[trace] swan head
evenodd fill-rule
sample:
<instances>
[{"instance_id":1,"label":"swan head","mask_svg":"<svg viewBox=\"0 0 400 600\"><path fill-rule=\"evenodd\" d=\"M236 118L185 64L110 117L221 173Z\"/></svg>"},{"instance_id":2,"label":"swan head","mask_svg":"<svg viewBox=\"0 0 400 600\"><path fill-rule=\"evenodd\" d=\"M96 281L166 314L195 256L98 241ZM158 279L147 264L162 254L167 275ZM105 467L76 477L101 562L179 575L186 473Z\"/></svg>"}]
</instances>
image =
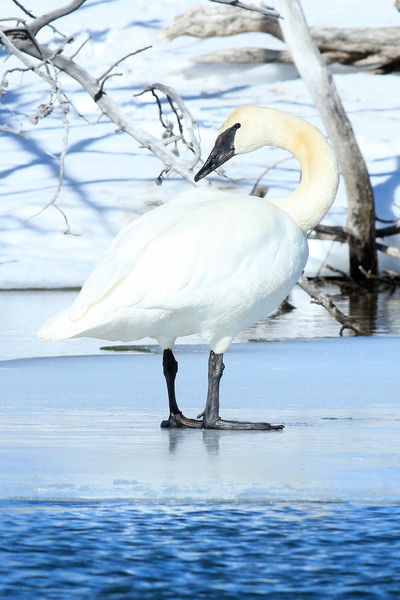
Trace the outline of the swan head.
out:
<instances>
[{"instance_id":1,"label":"swan head","mask_svg":"<svg viewBox=\"0 0 400 600\"><path fill-rule=\"evenodd\" d=\"M253 105L246 105L234 110L231 114L225 121L222 126L213 148L203 166L195 176L193 180L198 181L213 171L236 155L250 152L268 144L266 139L267 133L268 117L272 118L271 109L260 107Z\"/></svg>"}]
</instances>

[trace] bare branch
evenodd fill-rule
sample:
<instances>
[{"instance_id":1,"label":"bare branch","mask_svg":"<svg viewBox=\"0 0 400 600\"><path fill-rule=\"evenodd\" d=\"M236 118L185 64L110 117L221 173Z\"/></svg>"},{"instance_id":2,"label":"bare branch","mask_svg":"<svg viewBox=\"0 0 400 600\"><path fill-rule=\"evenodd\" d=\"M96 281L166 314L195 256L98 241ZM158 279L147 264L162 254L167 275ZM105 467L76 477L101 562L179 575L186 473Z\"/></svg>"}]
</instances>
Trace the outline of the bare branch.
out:
<instances>
[{"instance_id":1,"label":"bare branch","mask_svg":"<svg viewBox=\"0 0 400 600\"><path fill-rule=\"evenodd\" d=\"M192 162L190 164L190 168L194 167L200 158L201 152L199 141L195 133L196 129L195 123L182 98L177 92L168 86L160 83L154 83L147 87L141 92L135 95L139 96L147 92L151 92L154 96L158 105L160 121L165 129L165 140L164 145L169 144L175 138L181 140L194 155ZM179 136L174 136L173 129L169 123L165 122L161 105L159 98L155 93L156 89L164 93L169 103L171 109L175 116L179 130ZM189 133L189 140L184 136Z\"/></svg>"},{"instance_id":2,"label":"bare branch","mask_svg":"<svg viewBox=\"0 0 400 600\"><path fill-rule=\"evenodd\" d=\"M6 125L0 125L0 131L3 131L7 133L11 133L18 136L28 139L28 136L22 132L14 129Z\"/></svg>"},{"instance_id":3,"label":"bare branch","mask_svg":"<svg viewBox=\"0 0 400 600\"><path fill-rule=\"evenodd\" d=\"M376 248L380 251L385 253L390 256L397 258L400 258L400 249L395 247L387 246L383 244L377 242L376 244Z\"/></svg>"},{"instance_id":4,"label":"bare branch","mask_svg":"<svg viewBox=\"0 0 400 600\"><path fill-rule=\"evenodd\" d=\"M85 39L80 45L76 51L70 56L71 59L75 58L86 44L87 43L92 39L90 35L85 38Z\"/></svg>"},{"instance_id":5,"label":"bare branch","mask_svg":"<svg viewBox=\"0 0 400 600\"><path fill-rule=\"evenodd\" d=\"M110 67L107 70L104 74L97 78L97 80L99 83L118 65L129 57L133 56L142 52L153 47L150 45L148 46L144 47L134 51L127 54L121 58Z\"/></svg>"},{"instance_id":6,"label":"bare branch","mask_svg":"<svg viewBox=\"0 0 400 600\"><path fill-rule=\"evenodd\" d=\"M28 39L15 38L13 43L4 32L4 28L0 28L0 38L9 51L15 55L27 66L31 68L40 76L44 78L55 91L53 81L25 57L25 53L40 60L45 60L50 62L58 69L66 73L80 84L97 104L100 110L112 121L116 124L118 129L126 132L142 146L148 149L164 163L167 169L175 171L194 185L203 186L209 184L203 180L195 184L193 180L192 168L194 164L194 159L189 166L178 160L173 152L169 151L163 142L158 140L133 123L111 99L109 95L103 94L97 98L97 94L101 91L97 80L73 60L63 54L54 56L51 51L28 38ZM192 132L191 141L197 162L198 156L194 139L194 133ZM70 3L69 7L81 5L82 2ZM66 13L60 10L56 11L59 16ZM189 113L185 112L185 119Z\"/></svg>"},{"instance_id":7,"label":"bare branch","mask_svg":"<svg viewBox=\"0 0 400 600\"><path fill-rule=\"evenodd\" d=\"M311 239L320 239L336 241L344 243L348 243L351 238L352 240L352 234L347 228L340 226L330 226L319 224L309 233L308 237Z\"/></svg>"},{"instance_id":8,"label":"bare branch","mask_svg":"<svg viewBox=\"0 0 400 600\"><path fill-rule=\"evenodd\" d=\"M336 273L341 276L340 277L348 282L350 282L354 283L353 281L348 274L344 271L336 267L334 267L328 264L324 264L325 268L326 268L334 273Z\"/></svg>"},{"instance_id":9,"label":"bare branch","mask_svg":"<svg viewBox=\"0 0 400 600\"><path fill-rule=\"evenodd\" d=\"M17 71L20 72L26 72L32 69L29 67L24 67L26 68L20 67L15 67L4 72L2 78L0 82L0 96L2 96L5 92L5 88L8 87L7 76L12 73Z\"/></svg>"},{"instance_id":10,"label":"bare branch","mask_svg":"<svg viewBox=\"0 0 400 600\"><path fill-rule=\"evenodd\" d=\"M394 225L383 228L380 228L376 230L376 237L380 237L379 238L400 234L400 225L398 224Z\"/></svg>"},{"instance_id":11,"label":"bare branch","mask_svg":"<svg viewBox=\"0 0 400 600\"><path fill-rule=\"evenodd\" d=\"M42 72L39 67L27 59L23 51L18 48L17 45L12 42L9 36L5 34L4 30L0 27L0 39L3 45L8 49L10 53L15 55L28 69L33 71L42 78L54 89L55 87L54 83L50 77ZM30 55L35 56L40 59L43 58L40 50L39 53L36 47L37 45L30 41L36 52ZM38 57L37 54L41 54ZM51 53L48 55L51 56ZM19 40L15 40L16 42Z\"/></svg>"},{"instance_id":12,"label":"bare branch","mask_svg":"<svg viewBox=\"0 0 400 600\"><path fill-rule=\"evenodd\" d=\"M367 333L358 321L340 311L329 296L323 293L312 285L306 277L303 274L298 281L299 286L317 303L324 307L331 316L342 325L340 331L340 335L342 335L343 331L347 329L354 331L356 335L367 335Z\"/></svg>"},{"instance_id":13,"label":"bare branch","mask_svg":"<svg viewBox=\"0 0 400 600\"><path fill-rule=\"evenodd\" d=\"M250 195L258 195L257 192L258 187L260 182L265 175L272 170L282 163L292 159L294 157L290 156L287 156L267 166L260 175L255 182L250 193Z\"/></svg>"},{"instance_id":14,"label":"bare branch","mask_svg":"<svg viewBox=\"0 0 400 600\"><path fill-rule=\"evenodd\" d=\"M107 80L108 80L116 76L120 77L121 75L122 77L122 73L111 73L103 78L103 80L102 80L98 91L93 98L96 103L101 97L102 97L105 92L104 91L104 86Z\"/></svg>"},{"instance_id":15,"label":"bare branch","mask_svg":"<svg viewBox=\"0 0 400 600\"><path fill-rule=\"evenodd\" d=\"M36 18L34 14L27 10L21 3L16 0L12 0L22 11L30 17L34 19ZM62 37L65 37L63 33L56 29L54 26L50 25L50 27L54 33L56 33Z\"/></svg>"},{"instance_id":16,"label":"bare branch","mask_svg":"<svg viewBox=\"0 0 400 600\"><path fill-rule=\"evenodd\" d=\"M56 20L71 13L81 6L86 0L74 0L66 5L58 8L48 13L34 19L29 25L30 32L35 36L42 28Z\"/></svg>"},{"instance_id":17,"label":"bare branch","mask_svg":"<svg viewBox=\"0 0 400 600\"><path fill-rule=\"evenodd\" d=\"M56 86L55 94L61 110L64 132L62 141L63 145L61 153L58 158L59 164L59 172L57 184L55 191L49 202L33 215L30 218L37 216L53 205L60 213L65 221L66 227L63 234L71 234L71 231L68 219L63 210L58 206L56 202L60 194L64 178L65 168L65 159L68 147L69 131L69 122L68 120L69 104L60 91L55 80Z\"/></svg>"},{"instance_id":18,"label":"bare branch","mask_svg":"<svg viewBox=\"0 0 400 600\"><path fill-rule=\"evenodd\" d=\"M35 15L34 15L30 12L17 0L12 0L15 5L19 7L22 11L30 17L33 18L35 18Z\"/></svg>"},{"instance_id":19,"label":"bare branch","mask_svg":"<svg viewBox=\"0 0 400 600\"><path fill-rule=\"evenodd\" d=\"M249 4L244 3L239 0L209 0L216 3L223 4L244 9L251 11L260 13L264 16L273 19L278 19L282 17L274 8L265 6L265 7Z\"/></svg>"}]
</instances>

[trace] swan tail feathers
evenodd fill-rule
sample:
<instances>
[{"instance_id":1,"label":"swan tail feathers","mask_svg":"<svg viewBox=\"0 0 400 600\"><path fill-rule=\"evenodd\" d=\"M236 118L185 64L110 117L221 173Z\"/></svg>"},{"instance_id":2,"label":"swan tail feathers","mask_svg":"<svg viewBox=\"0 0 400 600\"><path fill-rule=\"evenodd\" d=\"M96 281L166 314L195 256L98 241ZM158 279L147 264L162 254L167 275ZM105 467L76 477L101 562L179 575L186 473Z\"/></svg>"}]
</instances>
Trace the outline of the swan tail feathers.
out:
<instances>
[{"instance_id":1,"label":"swan tail feathers","mask_svg":"<svg viewBox=\"0 0 400 600\"><path fill-rule=\"evenodd\" d=\"M41 339L52 341L60 340L70 338L79 335L80 329L74 321L71 321L69 314L71 310L67 309L57 314L44 322L38 330L36 335Z\"/></svg>"}]
</instances>

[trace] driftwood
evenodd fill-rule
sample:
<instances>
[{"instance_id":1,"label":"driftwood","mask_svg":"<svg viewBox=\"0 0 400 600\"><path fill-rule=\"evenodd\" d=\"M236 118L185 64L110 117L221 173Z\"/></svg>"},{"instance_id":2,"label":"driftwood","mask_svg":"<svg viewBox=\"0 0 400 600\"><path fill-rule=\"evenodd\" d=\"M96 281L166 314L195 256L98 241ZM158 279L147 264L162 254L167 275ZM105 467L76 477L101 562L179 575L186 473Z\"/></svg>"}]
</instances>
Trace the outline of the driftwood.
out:
<instances>
[{"instance_id":1,"label":"driftwood","mask_svg":"<svg viewBox=\"0 0 400 600\"><path fill-rule=\"evenodd\" d=\"M400 69L400 27L360 28L320 28L310 27L310 33L322 56L327 64L338 63L363 68L368 68L376 72L388 72ZM271 20L260 14L247 11L241 11L229 6L203 6L191 8L174 20L162 33L170 39L183 35L204 38L218 36L229 36L246 32L264 32L282 41L283 37L279 23ZM196 62L260 63L269 62L293 62L289 51L264 48L241 48L208 53L195 58Z\"/></svg>"}]
</instances>

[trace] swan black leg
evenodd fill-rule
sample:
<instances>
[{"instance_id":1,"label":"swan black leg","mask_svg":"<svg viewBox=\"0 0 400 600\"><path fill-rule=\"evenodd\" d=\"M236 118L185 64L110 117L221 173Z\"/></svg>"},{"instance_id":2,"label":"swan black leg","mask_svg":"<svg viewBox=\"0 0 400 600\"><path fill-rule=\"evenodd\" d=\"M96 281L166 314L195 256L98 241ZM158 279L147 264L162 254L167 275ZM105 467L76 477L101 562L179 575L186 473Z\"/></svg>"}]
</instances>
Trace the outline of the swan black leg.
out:
<instances>
[{"instance_id":1,"label":"swan black leg","mask_svg":"<svg viewBox=\"0 0 400 600\"><path fill-rule=\"evenodd\" d=\"M282 425L270 425L269 423L259 422L254 423L250 422L227 421L219 418L219 392L220 382L224 369L223 358L223 354L216 354L211 350L209 358L208 383L208 390L206 406L203 415L204 428L209 429L240 430L280 430L285 427Z\"/></svg>"},{"instance_id":2,"label":"swan black leg","mask_svg":"<svg viewBox=\"0 0 400 600\"><path fill-rule=\"evenodd\" d=\"M163 371L166 381L168 394L169 408L169 419L161 422L161 427L166 428L188 427L193 428L203 428L203 422L199 420L189 419L183 415L177 404L175 392L175 380L178 369L178 364L171 349L166 349L163 353Z\"/></svg>"}]
</instances>

